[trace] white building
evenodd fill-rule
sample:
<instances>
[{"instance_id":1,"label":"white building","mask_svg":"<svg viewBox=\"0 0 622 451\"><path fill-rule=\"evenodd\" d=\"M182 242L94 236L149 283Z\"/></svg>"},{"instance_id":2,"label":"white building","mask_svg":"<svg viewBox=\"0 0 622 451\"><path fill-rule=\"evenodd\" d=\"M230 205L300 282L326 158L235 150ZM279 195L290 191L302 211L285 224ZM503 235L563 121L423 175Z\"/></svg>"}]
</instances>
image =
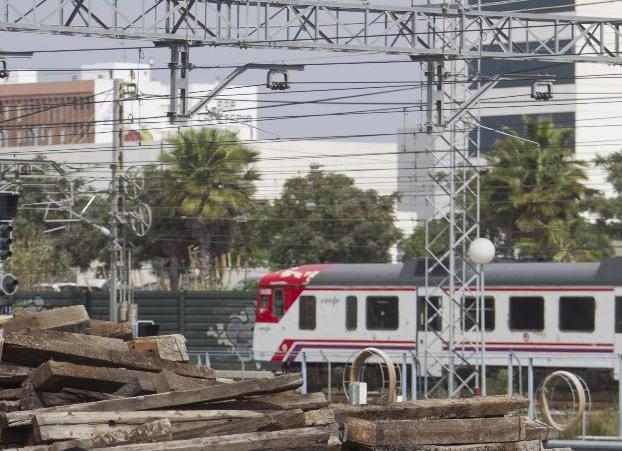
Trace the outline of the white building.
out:
<instances>
[{"instance_id":1,"label":"white building","mask_svg":"<svg viewBox=\"0 0 622 451\"><path fill-rule=\"evenodd\" d=\"M236 132L241 140L246 141L257 138L257 103L258 89L254 87L243 87L231 85L206 105L204 110L185 124L170 124L168 119L170 89L168 85L152 78L153 72L148 64L114 63L99 63L82 66L80 80L94 80L96 143L110 143L112 135L112 87L114 78L136 84L140 100L127 100L124 105L126 120L125 127L139 132L149 141L161 141L178 132L179 127L194 126L202 127L211 126L228 129ZM189 87L192 105L216 86L217 82L211 83L191 83Z\"/></svg>"}]
</instances>

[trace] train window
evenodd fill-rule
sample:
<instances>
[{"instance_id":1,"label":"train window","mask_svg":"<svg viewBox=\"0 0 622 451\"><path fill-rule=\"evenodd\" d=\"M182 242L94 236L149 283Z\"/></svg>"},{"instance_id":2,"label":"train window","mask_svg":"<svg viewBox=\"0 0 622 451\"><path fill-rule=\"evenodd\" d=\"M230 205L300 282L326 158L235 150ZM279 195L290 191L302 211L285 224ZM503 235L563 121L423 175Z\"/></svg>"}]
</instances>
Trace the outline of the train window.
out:
<instances>
[{"instance_id":1,"label":"train window","mask_svg":"<svg viewBox=\"0 0 622 451\"><path fill-rule=\"evenodd\" d=\"M510 297L510 305L509 326L510 330L542 331L544 328L544 298L538 297L516 296L518 297Z\"/></svg>"},{"instance_id":2,"label":"train window","mask_svg":"<svg viewBox=\"0 0 622 451\"><path fill-rule=\"evenodd\" d=\"M560 297L559 312L559 327L560 331L570 331L589 332L594 331L595 325L595 299L592 297Z\"/></svg>"},{"instance_id":3,"label":"train window","mask_svg":"<svg viewBox=\"0 0 622 451\"><path fill-rule=\"evenodd\" d=\"M356 296L347 296L346 301L346 330L357 330L357 318L358 304Z\"/></svg>"},{"instance_id":4,"label":"train window","mask_svg":"<svg viewBox=\"0 0 622 451\"><path fill-rule=\"evenodd\" d=\"M426 314L427 312L428 324L428 331L439 331L442 329L441 304L441 296L429 296L427 303L425 296L418 296L417 299L418 325L418 330L426 330L425 323Z\"/></svg>"},{"instance_id":5,"label":"train window","mask_svg":"<svg viewBox=\"0 0 622 451\"><path fill-rule=\"evenodd\" d=\"M366 300L366 326L368 330L394 330L398 329L399 322L398 305L398 297L378 296L369 296Z\"/></svg>"},{"instance_id":6,"label":"train window","mask_svg":"<svg viewBox=\"0 0 622 451\"><path fill-rule=\"evenodd\" d=\"M615 297L615 333L622 333L622 297Z\"/></svg>"},{"instance_id":7,"label":"train window","mask_svg":"<svg viewBox=\"0 0 622 451\"><path fill-rule=\"evenodd\" d=\"M477 297L465 297L465 315L462 322L463 330L470 330L477 322ZM484 331L493 331L495 327L495 302L494 297L488 296L484 296Z\"/></svg>"},{"instance_id":8,"label":"train window","mask_svg":"<svg viewBox=\"0 0 622 451\"><path fill-rule=\"evenodd\" d=\"M273 301L272 308L273 316L282 317L284 313L284 300L283 289L275 289L273 295Z\"/></svg>"},{"instance_id":9,"label":"train window","mask_svg":"<svg viewBox=\"0 0 622 451\"><path fill-rule=\"evenodd\" d=\"M316 327L316 298L313 296L301 296L299 300L299 329L304 330L314 330Z\"/></svg>"}]
</instances>

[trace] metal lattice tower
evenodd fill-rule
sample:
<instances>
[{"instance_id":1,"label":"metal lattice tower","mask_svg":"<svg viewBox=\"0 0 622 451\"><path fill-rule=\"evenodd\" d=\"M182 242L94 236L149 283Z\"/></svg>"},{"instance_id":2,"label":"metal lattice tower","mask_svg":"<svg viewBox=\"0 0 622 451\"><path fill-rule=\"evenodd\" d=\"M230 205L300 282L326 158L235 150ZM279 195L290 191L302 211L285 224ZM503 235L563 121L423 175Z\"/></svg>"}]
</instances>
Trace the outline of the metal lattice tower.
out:
<instances>
[{"instance_id":1,"label":"metal lattice tower","mask_svg":"<svg viewBox=\"0 0 622 451\"><path fill-rule=\"evenodd\" d=\"M479 77L479 60L450 58L448 62L439 57L427 63L427 105L424 142L428 160L434 162L428 173L433 188L425 195L432 212L425 225L425 289L423 346L418 346L418 354L421 361L424 380L424 396L431 397L445 389L449 398L464 393L474 394L479 388L486 395L484 325L485 303L479 292L483 282L482 268L471 262L467 255L470 243L480 237L480 210L479 135L476 130L478 119L477 103L484 93L497 84L498 76L482 84ZM450 34L462 30L463 22L458 18L445 22ZM476 53L482 51L480 40L464 40L473 46L463 50ZM435 34L431 33L428 38L434 47ZM476 74L475 83L471 79L472 74Z\"/></svg>"}]
</instances>

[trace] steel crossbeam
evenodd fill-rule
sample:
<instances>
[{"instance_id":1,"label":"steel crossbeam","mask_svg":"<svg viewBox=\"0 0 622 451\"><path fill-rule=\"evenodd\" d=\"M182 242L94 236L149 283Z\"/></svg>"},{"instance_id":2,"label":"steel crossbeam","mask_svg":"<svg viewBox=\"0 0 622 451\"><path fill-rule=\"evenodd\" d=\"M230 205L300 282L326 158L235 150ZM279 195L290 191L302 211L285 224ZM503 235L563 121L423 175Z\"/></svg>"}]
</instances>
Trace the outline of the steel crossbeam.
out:
<instances>
[{"instance_id":1,"label":"steel crossbeam","mask_svg":"<svg viewBox=\"0 0 622 451\"><path fill-rule=\"evenodd\" d=\"M479 58L484 57L553 59L557 60L620 63L621 19L600 18L542 14L522 14L484 11L438 6L422 6L404 7L315 0L155 0L150 2L130 0L0 0L0 31L37 32L147 40L157 42L181 42L193 45L218 45L248 47L315 49L352 52L375 51L398 54L441 56L445 58Z\"/></svg>"}]
</instances>

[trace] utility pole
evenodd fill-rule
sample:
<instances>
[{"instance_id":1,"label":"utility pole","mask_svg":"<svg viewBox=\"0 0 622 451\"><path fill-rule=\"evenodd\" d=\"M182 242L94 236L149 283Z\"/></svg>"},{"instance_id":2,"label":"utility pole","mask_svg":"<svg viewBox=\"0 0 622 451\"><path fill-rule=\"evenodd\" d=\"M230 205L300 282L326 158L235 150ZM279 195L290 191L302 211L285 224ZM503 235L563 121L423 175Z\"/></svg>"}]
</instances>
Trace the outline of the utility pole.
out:
<instances>
[{"instance_id":1,"label":"utility pole","mask_svg":"<svg viewBox=\"0 0 622 451\"><path fill-rule=\"evenodd\" d=\"M121 200L119 179L118 175L120 170L122 170L123 154L123 117L124 115L122 99L124 82L114 78L113 85L113 120L112 129L113 133L112 146L110 209L109 221L110 237L110 252L109 287L109 320L113 322L118 322L119 304L121 302L118 276L119 266L122 262L123 253L121 244L119 240L119 217Z\"/></svg>"},{"instance_id":2,"label":"utility pole","mask_svg":"<svg viewBox=\"0 0 622 451\"><path fill-rule=\"evenodd\" d=\"M130 167L125 172L124 161L124 102L136 96L138 91L136 83L115 79L113 83L113 135L112 150L109 229L110 249L109 292L110 297L109 308L109 317L112 322L125 321L134 322L137 318L137 312L133 297L133 289L131 276L132 262L132 253L125 226L129 226L137 236L143 237L152 225L151 209L147 204L140 202L129 205L128 199L136 201L144 188L144 180L135 167ZM72 212L73 217L77 215Z\"/></svg>"}]
</instances>

